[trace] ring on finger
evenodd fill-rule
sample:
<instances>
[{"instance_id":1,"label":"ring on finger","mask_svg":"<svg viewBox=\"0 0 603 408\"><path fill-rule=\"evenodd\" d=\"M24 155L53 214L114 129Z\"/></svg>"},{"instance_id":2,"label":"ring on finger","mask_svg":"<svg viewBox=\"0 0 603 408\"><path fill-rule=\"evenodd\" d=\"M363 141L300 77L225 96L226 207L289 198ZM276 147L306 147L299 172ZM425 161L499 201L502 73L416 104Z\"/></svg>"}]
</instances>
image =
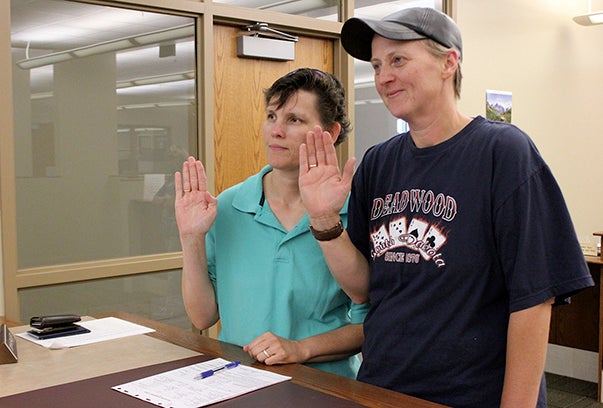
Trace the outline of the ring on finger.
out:
<instances>
[{"instance_id":1,"label":"ring on finger","mask_svg":"<svg viewBox=\"0 0 603 408\"><path fill-rule=\"evenodd\" d=\"M312 168L317 167L317 164L311 164L310 163L309 168Z\"/></svg>"},{"instance_id":2,"label":"ring on finger","mask_svg":"<svg viewBox=\"0 0 603 408\"><path fill-rule=\"evenodd\" d=\"M267 349L265 349L264 348L263 353L266 357L267 358L271 357L271 355L268 351L267 353Z\"/></svg>"}]
</instances>

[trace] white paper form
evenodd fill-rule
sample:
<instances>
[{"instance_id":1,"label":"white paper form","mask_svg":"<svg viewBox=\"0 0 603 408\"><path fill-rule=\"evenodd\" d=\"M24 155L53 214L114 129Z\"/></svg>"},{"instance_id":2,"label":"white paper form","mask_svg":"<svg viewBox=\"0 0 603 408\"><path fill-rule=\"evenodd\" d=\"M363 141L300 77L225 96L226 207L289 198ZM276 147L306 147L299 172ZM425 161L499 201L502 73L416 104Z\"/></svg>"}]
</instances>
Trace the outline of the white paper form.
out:
<instances>
[{"instance_id":1,"label":"white paper form","mask_svg":"<svg viewBox=\"0 0 603 408\"><path fill-rule=\"evenodd\" d=\"M242 365L229 369L217 371L214 375L202 379L198 377L201 372L216 369L224 366L230 362L220 358L180 368L113 387L113 389L131 396L162 407L185 408L194 408L201 407L233 398L272 385L289 380L292 378L271 372Z\"/></svg>"},{"instance_id":2,"label":"white paper form","mask_svg":"<svg viewBox=\"0 0 603 408\"><path fill-rule=\"evenodd\" d=\"M18 336L33 342L47 348L56 349L72 347L108 340L152 332L156 330L113 317L106 318L96 319L78 322L76 323L90 330L90 333L79 334L42 340L37 339L25 333L19 333Z\"/></svg>"}]
</instances>

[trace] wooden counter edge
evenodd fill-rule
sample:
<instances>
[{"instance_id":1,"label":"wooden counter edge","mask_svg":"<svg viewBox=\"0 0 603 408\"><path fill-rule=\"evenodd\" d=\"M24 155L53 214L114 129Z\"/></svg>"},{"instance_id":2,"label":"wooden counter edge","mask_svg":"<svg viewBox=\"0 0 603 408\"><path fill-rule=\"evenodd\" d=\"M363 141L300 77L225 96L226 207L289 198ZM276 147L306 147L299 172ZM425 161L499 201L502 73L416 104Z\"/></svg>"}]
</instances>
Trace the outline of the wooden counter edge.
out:
<instances>
[{"instance_id":1,"label":"wooden counter edge","mask_svg":"<svg viewBox=\"0 0 603 408\"><path fill-rule=\"evenodd\" d=\"M330 395L359 403L365 406L379 408L384 407L399 408L402 401L407 408L440 408L444 406L376 386L321 371L299 364L293 364L269 366L259 363L243 351L241 347L218 341L191 331L187 331L182 329L126 312L117 312L93 316L98 318L112 316L138 324L155 329L157 331L148 335L158 339L209 355L219 356L231 360L237 360L246 365L275 372L282 375L291 376L293 383Z\"/></svg>"}]
</instances>

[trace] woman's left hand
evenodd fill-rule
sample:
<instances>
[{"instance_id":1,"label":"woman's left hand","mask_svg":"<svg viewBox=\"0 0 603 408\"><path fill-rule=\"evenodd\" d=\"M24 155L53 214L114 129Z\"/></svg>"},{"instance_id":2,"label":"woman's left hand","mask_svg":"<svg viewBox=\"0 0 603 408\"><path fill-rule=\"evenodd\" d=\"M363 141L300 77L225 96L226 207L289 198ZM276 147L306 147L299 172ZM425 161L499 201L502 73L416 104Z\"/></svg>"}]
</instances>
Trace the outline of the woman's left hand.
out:
<instances>
[{"instance_id":1,"label":"woman's left hand","mask_svg":"<svg viewBox=\"0 0 603 408\"><path fill-rule=\"evenodd\" d=\"M304 356L303 349L299 341L290 340L277 336L270 332L266 332L255 339L243 348L250 356L258 361L267 365L295 363L303 363L308 359Z\"/></svg>"}]
</instances>

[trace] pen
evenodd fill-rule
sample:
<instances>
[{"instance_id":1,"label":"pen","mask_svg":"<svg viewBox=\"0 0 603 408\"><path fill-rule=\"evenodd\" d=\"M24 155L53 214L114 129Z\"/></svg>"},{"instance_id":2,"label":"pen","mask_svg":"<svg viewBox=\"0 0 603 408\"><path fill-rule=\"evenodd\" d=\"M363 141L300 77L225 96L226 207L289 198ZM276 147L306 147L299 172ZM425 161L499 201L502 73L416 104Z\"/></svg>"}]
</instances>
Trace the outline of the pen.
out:
<instances>
[{"instance_id":1,"label":"pen","mask_svg":"<svg viewBox=\"0 0 603 408\"><path fill-rule=\"evenodd\" d=\"M211 376L217 372L224 369L230 369L235 367L239 365L240 363L239 361L235 361L227 364L221 367L214 369L209 370L202 372L197 376L196 375L196 379L203 379Z\"/></svg>"}]
</instances>

